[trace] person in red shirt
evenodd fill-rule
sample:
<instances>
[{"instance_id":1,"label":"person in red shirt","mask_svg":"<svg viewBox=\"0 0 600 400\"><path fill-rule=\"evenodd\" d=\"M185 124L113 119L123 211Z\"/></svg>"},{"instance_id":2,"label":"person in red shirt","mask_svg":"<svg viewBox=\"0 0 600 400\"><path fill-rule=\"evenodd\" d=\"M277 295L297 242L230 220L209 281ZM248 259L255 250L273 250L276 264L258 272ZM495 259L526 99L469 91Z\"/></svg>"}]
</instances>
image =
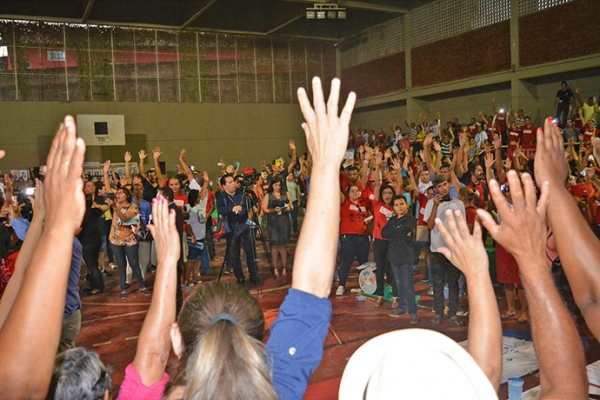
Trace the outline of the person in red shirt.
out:
<instances>
[{"instance_id":1,"label":"person in red shirt","mask_svg":"<svg viewBox=\"0 0 600 400\"><path fill-rule=\"evenodd\" d=\"M495 96L492 100L492 109L496 117L496 121L500 128L497 132L498 133L503 133L507 131L507 116L506 112L502 109L498 112L496 111Z\"/></svg>"},{"instance_id":2,"label":"person in red shirt","mask_svg":"<svg viewBox=\"0 0 600 400\"><path fill-rule=\"evenodd\" d=\"M417 196L419 204L419 210L417 224L416 236L415 241L419 244L420 248L419 253L425 250L425 259L428 270L427 276L422 279L421 282L428 282L430 286L427 294L432 297L433 293L433 279L432 270L430 264L431 258L429 229L427 227L427 223L424 218L426 206L429 200L434 198L435 191L432 185L424 190L425 194L418 190Z\"/></svg>"},{"instance_id":3,"label":"person in red shirt","mask_svg":"<svg viewBox=\"0 0 600 400\"><path fill-rule=\"evenodd\" d=\"M580 107L578 107L577 112L573 112L573 114L571 118L573 122L573 127L578 130L582 131L584 127L584 123L582 118L581 116L583 113L583 109L580 105Z\"/></svg>"},{"instance_id":4,"label":"person in red shirt","mask_svg":"<svg viewBox=\"0 0 600 400\"><path fill-rule=\"evenodd\" d=\"M598 137L600 133L600 130L596 129L595 125L593 120L589 120L587 124L586 128L584 132L584 142L589 142L594 137Z\"/></svg>"},{"instance_id":5,"label":"person in red shirt","mask_svg":"<svg viewBox=\"0 0 600 400\"><path fill-rule=\"evenodd\" d=\"M374 241L373 246L374 259L377 266L376 274L377 280L377 288L375 293L378 297L374 305L375 308L380 307L383 301L384 287L384 275L387 275L387 282L392 284L393 298L392 309L396 309L398 305L397 300L398 295L393 273L387 260L388 244L388 240L382 237L381 231L393 214L392 200L396 193L394 189L389 183L382 186L376 182L375 193L375 198L373 202L373 212L374 222L373 237Z\"/></svg>"},{"instance_id":6,"label":"person in red shirt","mask_svg":"<svg viewBox=\"0 0 600 400\"><path fill-rule=\"evenodd\" d=\"M525 125L521 129L521 139L523 148L530 148L535 147L535 143L531 143L536 139L537 131L537 127L531 124L531 120L529 116L525 116Z\"/></svg>"},{"instance_id":7,"label":"person in red shirt","mask_svg":"<svg viewBox=\"0 0 600 400\"><path fill-rule=\"evenodd\" d=\"M336 295L340 296L344 294L346 282L355 256L358 260L360 266L368 261L369 247L369 237L367 231L367 224L365 220L369 214L365 203L361 197L361 192L357 185L352 185L347 188L346 196L341 195L340 220L340 238L342 255L340 269L340 280Z\"/></svg>"},{"instance_id":8,"label":"person in red shirt","mask_svg":"<svg viewBox=\"0 0 600 400\"><path fill-rule=\"evenodd\" d=\"M515 151L516 151L518 146L521 142L521 131L517 128L516 123L513 122L510 126L508 130L508 137L507 158L512 161L514 156Z\"/></svg>"},{"instance_id":9,"label":"person in red shirt","mask_svg":"<svg viewBox=\"0 0 600 400\"><path fill-rule=\"evenodd\" d=\"M478 128L477 130L479 124L477 123L475 118L471 118L471 121L468 127L468 130L472 137L478 132Z\"/></svg>"},{"instance_id":10,"label":"person in red shirt","mask_svg":"<svg viewBox=\"0 0 600 400\"><path fill-rule=\"evenodd\" d=\"M353 185L356 185L362 192L362 186L359 180L359 171L357 167L353 165L346 167L345 173L340 173L340 185L342 193L348 193L348 188Z\"/></svg>"},{"instance_id":11,"label":"person in red shirt","mask_svg":"<svg viewBox=\"0 0 600 400\"><path fill-rule=\"evenodd\" d=\"M470 232L472 234L476 218L477 217L476 206L479 202L480 199L477 193L471 188L466 186L459 189L459 198L463 203L465 207L465 219Z\"/></svg>"}]
</instances>

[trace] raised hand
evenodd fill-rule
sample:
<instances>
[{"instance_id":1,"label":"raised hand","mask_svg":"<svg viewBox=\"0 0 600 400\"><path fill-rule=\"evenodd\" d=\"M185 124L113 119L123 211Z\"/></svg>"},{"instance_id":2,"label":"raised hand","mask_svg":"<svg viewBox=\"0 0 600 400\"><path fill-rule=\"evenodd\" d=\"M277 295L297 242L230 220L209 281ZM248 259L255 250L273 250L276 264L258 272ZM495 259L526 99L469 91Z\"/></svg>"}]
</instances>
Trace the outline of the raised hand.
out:
<instances>
[{"instance_id":1,"label":"raised hand","mask_svg":"<svg viewBox=\"0 0 600 400\"><path fill-rule=\"evenodd\" d=\"M73 234L80 226L85 210L85 198L83 192L83 182L82 177L84 156L86 147L83 139L77 138L75 121L72 116L66 116L63 123L59 127L53 141L46 161L47 169L44 181L44 204L47 215L46 216L45 228L59 226Z\"/></svg>"},{"instance_id":2,"label":"raised hand","mask_svg":"<svg viewBox=\"0 0 600 400\"><path fill-rule=\"evenodd\" d=\"M153 199L152 209L153 223L146 226L150 230L156 246L157 258L159 267L170 266L172 267L176 265L180 255L180 244L175 221L175 214L173 210L169 210L168 203L165 198L160 195Z\"/></svg>"},{"instance_id":3,"label":"raised hand","mask_svg":"<svg viewBox=\"0 0 600 400\"><path fill-rule=\"evenodd\" d=\"M314 168L318 168L322 164L335 164L339 165L342 161L347 146L349 123L356 99L355 93L351 92L341 113L338 118L338 106L340 87L340 82L337 78L332 80L330 94L326 107L320 79L316 76L312 81L314 110L310 104L306 92L302 87L298 91L298 97L302 113L306 122L302 124L306 136L308 148L313 157Z\"/></svg>"},{"instance_id":4,"label":"raised hand","mask_svg":"<svg viewBox=\"0 0 600 400\"><path fill-rule=\"evenodd\" d=\"M126 153L125 151L124 157L124 161L128 163L132 160L132 156L130 152L128 150Z\"/></svg>"},{"instance_id":5,"label":"raised hand","mask_svg":"<svg viewBox=\"0 0 600 400\"><path fill-rule=\"evenodd\" d=\"M110 160L106 160L103 166L103 172L107 175L110 169L111 162Z\"/></svg>"},{"instance_id":6,"label":"raised hand","mask_svg":"<svg viewBox=\"0 0 600 400\"><path fill-rule=\"evenodd\" d=\"M433 142L433 135L434 134L430 133L428 134L427 134L424 140L423 144L424 148L426 146L431 146L431 145Z\"/></svg>"},{"instance_id":7,"label":"raised hand","mask_svg":"<svg viewBox=\"0 0 600 400\"><path fill-rule=\"evenodd\" d=\"M210 182L209 181L209 176L206 170L205 172L204 170L203 174L203 178L206 183Z\"/></svg>"},{"instance_id":8,"label":"raised hand","mask_svg":"<svg viewBox=\"0 0 600 400\"><path fill-rule=\"evenodd\" d=\"M485 154L485 165L486 169L491 169L493 166L495 162L495 160L494 155L490 152L489 152Z\"/></svg>"},{"instance_id":9,"label":"raised hand","mask_svg":"<svg viewBox=\"0 0 600 400\"><path fill-rule=\"evenodd\" d=\"M500 135L498 134L494 134L494 140L493 138L494 148L497 149L501 149L502 144L502 140Z\"/></svg>"},{"instance_id":10,"label":"raised hand","mask_svg":"<svg viewBox=\"0 0 600 400\"><path fill-rule=\"evenodd\" d=\"M434 151L437 153L440 153L441 151L441 147L439 143L440 142L434 141L433 142Z\"/></svg>"},{"instance_id":11,"label":"raised hand","mask_svg":"<svg viewBox=\"0 0 600 400\"><path fill-rule=\"evenodd\" d=\"M154 147L152 151L153 151L153 158L156 160L158 160L162 154L160 147L156 146L157 147Z\"/></svg>"},{"instance_id":12,"label":"raised hand","mask_svg":"<svg viewBox=\"0 0 600 400\"><path fill-rule=\"evenodd\" d=\"M294 140L290 140L288 144L289 145L289 149L291 150L295 150L296 148L296 146Z\"/></svg>"},{"instance_id":13,"label":"raised hand","mask_svg":"<svg viewBox=\"0 0 600 400\"><path fill-rule=\"evenodd\" d=\"M182 149L180 152L180 160L185 160L185 159L187 155L187 153L185 149Z\"/></svg>"},{"instance_id":14,"label":"raised hand","mask_svg":"<svg viewBox=\"0 0 600 400\"><path fill-rule=\"evenodd\" d=\"M536 181L540 184L545 181L549 182L551 187L555 185L563 185L567 177L567 166L565 161L563 139L557 125L553 123L551 118L547 118L545 122L544 129L538 128L537 135L537 144L534 164Z\"/></svg>"},{"instance_id":15,"label":"raised hand","mask_svg":"<svg viewBox=\"0 0 600 400\"><path fill-rule=\"evenodd\" d=\"M401 170L401 166L400 162L396 159L393 159L392 164L392 168L397 171L399 171Z\"/></svg>"},{"instance_id":16,"label":"raised hand","mask_svg":"<svg viewBox=\"0 0 600 400\"><path fill-rule=\"evenodd\" d=\"M479 274L489 274L489 260L481 236L481 227L478 221L475 222L472 236L470 233L469 228L461 212L457 210L453 214L451 210L447 210L446 215L448 229L438 217L435 222L444 240L446 246L438 249L447 259L468 277Z\"/></svg>"},{"instance_id":17,"label":"raised hand","mask_svg":"<svg viewBox=\"0 0 600 400\"><path fill-rule=\"evenodd\" d=\"M145 150L140 150L138 153L139 158L140 160L144 160L147 156L147 152L146 154Z\"/></svg>"},{"instance_id":18,"label":"raised hand","mask_svg":"<svg viewBox=\"0 0 600 400\"><path fill-rule=\"evenodd\" d=\"M525 172L520 179L515 170L511 170L507 173L513 207L511 208L501 192L497 181L493 180L489 183L489 190L501 220L501 225L497 224L490 214L481 209L476 210L485 228L491 233L492 237L514 256L520 266L536 265L540 256L544 259L546 249L547 229L545 218L549 201L550 185L542 180L537 181L544 182L541 186L542 190L540 200L538 201L532 177ZM560 150L559 155L559 162L565 163Z\"/></svg>"}]
</instances>

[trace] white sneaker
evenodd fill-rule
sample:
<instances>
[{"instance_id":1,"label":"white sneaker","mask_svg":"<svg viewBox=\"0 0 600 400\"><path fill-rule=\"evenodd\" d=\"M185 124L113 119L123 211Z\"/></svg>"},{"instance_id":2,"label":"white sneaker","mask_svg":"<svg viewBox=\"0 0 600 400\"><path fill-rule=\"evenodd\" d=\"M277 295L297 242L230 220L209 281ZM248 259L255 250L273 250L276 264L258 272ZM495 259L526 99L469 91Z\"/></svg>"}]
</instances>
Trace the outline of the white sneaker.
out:
<instances>
[{"instance_id":1,"label":"white sneaker","mask_svg":"<svg viewBox=\"0 0 600 400\"><path fill-rule=\"evenodd\" d=\"M345 290L344 287L345 286L339 286L336 291L336 295L339 296L343 295Z\"/></svg>"}]
</instances>

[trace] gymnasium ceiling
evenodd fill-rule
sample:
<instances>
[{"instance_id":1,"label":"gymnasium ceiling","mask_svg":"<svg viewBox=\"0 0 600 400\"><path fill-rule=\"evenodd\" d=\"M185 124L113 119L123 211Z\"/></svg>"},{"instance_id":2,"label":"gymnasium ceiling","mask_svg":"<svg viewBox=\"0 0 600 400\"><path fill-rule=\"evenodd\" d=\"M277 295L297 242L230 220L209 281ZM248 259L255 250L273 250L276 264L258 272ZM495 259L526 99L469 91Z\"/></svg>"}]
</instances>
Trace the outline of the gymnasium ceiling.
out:
<instances>
[{"instance_id":1,"label":"gymnasium ceiling","mask_svg":"<svg viewBox=\"0 0 600 400\"><path fill-rule=\"evenodd\" d=\"M400 16L429 3L434 0L340 0L336 1L320 0L36 0L0 0L0 19L36 20L85 24L127 26L245 34L267 36L280 36L325 39L336 41L355 35L362 30ZM312 8L314 4L336 4L347 9L347 18L343 20L306 20L306 8Z\"/></svg>"}]
</instances>

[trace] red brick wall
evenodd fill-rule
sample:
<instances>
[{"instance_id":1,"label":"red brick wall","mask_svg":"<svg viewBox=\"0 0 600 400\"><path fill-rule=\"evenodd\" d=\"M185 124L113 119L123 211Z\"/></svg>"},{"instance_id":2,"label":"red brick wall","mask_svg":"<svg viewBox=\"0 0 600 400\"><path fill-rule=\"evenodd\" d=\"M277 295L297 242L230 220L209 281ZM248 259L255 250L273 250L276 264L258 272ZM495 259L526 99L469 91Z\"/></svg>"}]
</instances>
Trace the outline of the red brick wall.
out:
<instances>
[{"instance_id":1,"label":"red brick wall","mask_svg":"<svg viewBox=\"0 0 600 400\"><path fill-rule=\"evenodd\" d=\"M341 71L342 89L344 91L342 99L346 97L347 93L354 91L359 99L365 98L397 91L404 90L406 86L405 73L405 52L400 52L387 57L375 60L348 68Z\"/></svg>"},{"instance_id":2,"label":"red brick wall","mask_svg":"<svg viewBox=\"0 0 600 400\"><path fill-rule=\"evenodd\" d=\"M428 86L507 70L511 69L510 42L510 21L504 21L499 23L452 37L417 47L412 49L412 79L414 88Z\"/></svg>"},{"instance_id":3,"label":"red brick wall","mask_svg":"<svg viewBox=\"0 0 600 400\"><path fill-rule=\"evenodd\" d=\"M600 14L600 1L594 0L581 0L553 7L542 11L519 18L520 66L528 66L600 53L600 41L597 34L597 18Z\"/></svg>"}]
</instances>

